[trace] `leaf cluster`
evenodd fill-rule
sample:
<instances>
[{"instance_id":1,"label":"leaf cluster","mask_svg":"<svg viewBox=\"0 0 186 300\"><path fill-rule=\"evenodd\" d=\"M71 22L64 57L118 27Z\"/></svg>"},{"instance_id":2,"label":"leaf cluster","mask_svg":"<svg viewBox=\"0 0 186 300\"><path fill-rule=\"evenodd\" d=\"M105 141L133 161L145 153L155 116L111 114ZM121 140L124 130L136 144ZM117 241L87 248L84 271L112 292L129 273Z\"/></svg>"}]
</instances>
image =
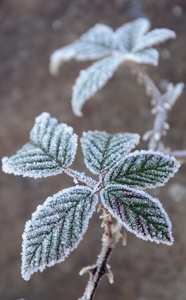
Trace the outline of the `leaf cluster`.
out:
<instances>
[{"instance_id":1,"label":"leaf cluster","mask_svg":"<svg viewBox=\"0 0 186 300\"><path fill-rule=\"evenodd\" d=\"M37 210L32 214L32 218L26 224L23 235L22 258L22 275L25 280L29 280L31 275L38 270L43 271L46 266L51 266L62 261L77 247L88 227L89 222L99 200L106 211L129 231L133 233L138 237L148 241L170 245L173 243L171 228L171 223L167 214L158 199L154 198L143 190L164 185L177 171L180 165L176 159L162 153L153 151L136 151L129 153L139 142L139 134L124 133L110 134L103 131L90 131L82 133L81 144L85 163L88 169L99 177L97 182L89 180L85 175L73 170L74 177L87 185L77 185L63 190L52 196L47 198L43 204L38 206ZM77 148L77 136L71 127L65 124L57 124L57 120L45 112L36 118L34 126L30 133L30 141L26 144L13 156L3 158L3 172L38 178L55 175L63 172L70 173L70 166L74 160Z\"/></svg>"},{"instance_id":2,"label":"leaf cluster","mask_svg":"<svg viewBox=\"0 0 186 300\"><path fill-rule=\"evenodd\" d=\"M72 108L75 115L82 116L82 108L85 102L96 93L99 89L103 87L113 75L120 65L125 62L131 62L139 64L151 64L155 66L158 64L159 53L154 47L156 45L176 37L175 32L166 28L156 29L149 32L150 26L149 20L144 18L140 18L132 22L127 23L115 30L106 25L102 24L97 24L82 35L79 39L72 43L55 51L51 56L50 69L52 75L57 75L60 67L63 62L73 59L80 61L102 59L92 64L87 70L81 70L73 88L72 99Z\"/></svg>"}]
</instances>

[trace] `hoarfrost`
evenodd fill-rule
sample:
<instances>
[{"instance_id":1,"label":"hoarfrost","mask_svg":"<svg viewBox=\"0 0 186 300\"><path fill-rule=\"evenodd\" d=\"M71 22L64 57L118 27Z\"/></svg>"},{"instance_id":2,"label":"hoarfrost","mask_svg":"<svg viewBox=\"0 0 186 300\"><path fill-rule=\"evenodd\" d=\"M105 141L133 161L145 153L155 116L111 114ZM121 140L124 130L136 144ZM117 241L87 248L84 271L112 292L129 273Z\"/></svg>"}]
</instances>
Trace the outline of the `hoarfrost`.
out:
<instances>
[{"instance_id":1,"label":"hoarfrost","mask_svg":"<svg viewBox=\"0 0 186 300\"><path fill-rule=\"evenodd\" d=\"M82 116L82 114L81 110L85 102L96 93L99 89L103 87L112 76L121 63L124 61L124 55L114 55L116 56L107 57L95 63L85 70L81 71L79 76L76 80L75 84L73 88L72 101L72 107L74 114L78 116Z\"/></svg>"},{"instance_id":2,"label":"hoarfrost","mask_svg":"<svg viewBox=\"0 0 186 300\"><path fill-rule=\"evenodd\" d=\"M121 161L107 174L105 178L105 182L122 184L127 186L141 188L139 189L152 188L164 185L178 170L181 164L172 156L166 155L160 152L154 151L147 151L141 150L143 151L136 151L128 155Z\"/></svg>"},{"instance_id":3,"label":"hoarfrost","mask_svg":"<svg viewBox=\"0 0 186 300\"><path fill-rule=\"evenodd\" d=\"M122 159L122 157L132 150L139 142L139 138L140 138L138 134L124 133L110 134L103 131L89 131L83 133L83 137L81 139L81 144L84 156L84 160L87 167L93 174L98 174L102 172L110 170L118 161Z\"/></svg>"},{"instance_id":4,"label":"hoarfrost","mask_svg":"<svg viewBox=\"0 0 186 300\"><path fill-rule=\"evenodd\" d=\"M86 60L93 60L104 57L106 55L111 54L112 49L114 49L114 32L110 27L103 24L96 24L95 26L82 35L79 39L72 43L55 51L51 56L50 61L50 71L52 75L57 75L60 67L63 62L68 61L72 59L75 59L79 61Z\"/></svg>"},{"instance_id":5,"label":"hoarfrost","mask_svg":"<svg viewBox=\"0 0 186 300\"><path fill-rule=\"evenodd\" d=\"M168 216L158 199L152 197L148 194L142 191L137 191L126 186L118 185L108 185L105 189L101 191L101 200L104 206L114 218L116 218L118 222L122 224L126 229L134 234L138 237L144 240L163 244L172 245L174 241L172 235L172 226Z\"/></svg>"},{"instance_id":6,"label":"hoarfrost","mask_svg":"<svg viewBox=\"0 0 186 300\"><path fill-rule=\"evenodd\" d=\"M167 29L156 29L147 33L150 27L150 21L144 18L140 18L132 22L127 23L120 27L115 32L109 27L102 24L97 24L73 43L55 51L51 56L50 67L51 74L56 75L62 62L73 59L80 60L92 60L107 57L100 61L95 63L87 69L81 72L74 85L72 99L72 108L74 113L78 116L82 116L81 110L85 102L97 92L102 87L103 87L112 76L121 63L125 61L132 61L138 64L151 64L156 66L158 63L159 54L157 50L151 47L170 39L176 37L175 33L171 30Z\"/></svg>"},{"instance_id":7,"label":"hoarfrost","mask_svg":"<svg viewBox=\"0 0 186 300\"><path fill-rule=\"evenodd\" d=\"M135 46L134 49L134 51L140 51L140 50L148 48L164 42L168 40L168 39L172 39L176 38L176 35L174 31L164 28L160 29L155 29L151 31L142 37L141 38Z\"/></svg>"},{"instance_id":8,"label":"hoarfrost","mask_svg":"<svg viewBox=\"0 0 186 300\"><path fill-rule=\"evenodd\" d=\"M10 157L11 158L6 157L2 159L3 169L4 173L12 173L15 175L20 175L32 177L36 178L49 176L56 175L63 172L63 167L67 167L71 165L75 157L76 152L77 148L77 135L73 133L73 128L62 123L57 125L57 120L54 118L50 118L50 115L47 113L42 113L40 116L36 117L35 124L30 133L30 142L26 144L14 155Z\"/></svg>"},{"instance_id":9,"label":"hoarfrost","mask_svg":"<svg viewBox=\"0 0 186 300\"><path fill-rule=\"evenodd\" d=\"M43 271L47 266L49 267L61 262L77 247L87 229L89 221L95 209L98 200L97 196L92 194L92 189L81 186L75 186L64 190L52 196L47 198L43 205L39 205L36 211L32 215L32 219L27 222L25 226L25 230L23 234L22 257L22 275L25 280L29 280L31 275L38 270Z\"/></svg>"}]
</instances>

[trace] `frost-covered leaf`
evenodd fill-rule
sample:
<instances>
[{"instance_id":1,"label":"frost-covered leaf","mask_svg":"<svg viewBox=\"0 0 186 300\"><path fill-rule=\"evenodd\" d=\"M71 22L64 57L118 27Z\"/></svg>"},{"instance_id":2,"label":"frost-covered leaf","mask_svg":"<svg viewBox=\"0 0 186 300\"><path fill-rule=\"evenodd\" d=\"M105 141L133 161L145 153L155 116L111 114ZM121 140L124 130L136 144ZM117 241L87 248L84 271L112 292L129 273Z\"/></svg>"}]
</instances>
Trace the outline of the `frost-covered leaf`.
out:
<instances>
[{"instance_id":1,"label":"frost-covered leaf","mask_svg":"<svg viewBox=\"0 0 186 300\"><path fill-rule=\"evenodd\" d=\"M150 27L150 22L146 19L140 18L132 22L125 24L116 30L116 38L118 46L125 53L125 57L127 60L131 60L137 63L145 63L152 64L156 66L158 63L158 58L159 56L158 51L149 47L152 47L167 40L171 38L175 38L176 37L175 33L171 30L167 29L157 29L153 30L148 33L146 33ZM145 49L149 48L151 49Z\"/></svg>"},{"instance_id":2,"label":"frost-covered leaf","mask_svg":"<svg viewBox=\"0 0 186 300\"><path fill-rule=\"evenodd\" d=\"M81 61L86 60L93 60L104 57L106 55L110 54L114 46L114 33L112 29L108 26L103 24L96 24L95 26L82 35L79 39L72 43L55 51L51 56L50 61L50 70L52 75L56 75L58 73L60 65L64 62L69 60L74 59Z\"/></svg>"},{"instance_id":3,"label":"frost-covered leaf","mask_svg":"<svg viewBox=\"0 0 186 300\"><path fill-rule=\"evenodd\" d=\"M73 128L64 124L57 124L57 120L54 118L50 118L50 115L47 113L43 113L35 119L35 124L30 133L30 142L26 144L14 155L9 158L7 157L3 158L2 162L3 164L3 171L6 173L12 173L15 175L20 175L32 177L37 178L41 177L45 177L58 174L63 172L63 167L67 167L71 165L74 159L76 153L77 147L77 135L73 133Z\"/></svg>"},{"instance_id":4,"label":"frost-covered leaf","mask_svg":"<svg viewBox=\"0 0 186 300\"><path fill-rule=\"evenodd\" d=\"M94 174L98 174L101 172L109 170L125 155L133 149L139 142L139 138L140 138L138 134L124 133L110 134L103 131L89 131L83 133L83 137L81 139L81 143L85 161L87 168Z\"/></svg>"},{"instance_id":5,"label":"frost-covered leaf","mask_svg":"<svg viewBox=\"0 0 186 300\"><path fill-rule=\"evenodd\" d=\"M113 168L105 177L105 181L111 183L116 183L138 188L142 189L147 188L153 188L157 186L161 186L165 184L169 179L169 178L174 176L181 164L172 156L166 155L162 153L154 151L147 151L141 150L143 151L136 151L128 155Z\"/></svg>"},{"instance_id":6,"label":"frost-covered leaf","mask_svg":"<svg viewBox=\"0 0 186 300\"><path fill-rule=\"evenodd\" d=\"M97 195L92 195L92 191L89 187L76 186L64 190L52 196L47 198L43 205L38 206L37 210L32 215L32 219L27 222L25 228L23 235L22 258L22 275L25 280L29 280L32 274L37 271L43 271L47 266L49 267L61 262L77 247L87 229L89 221L92 215L98 200Z\"/></svg>"},{"instance_id":7,"label":"frost-covered leaf","mask_svg":"<svg viewBox=\"0 0 186 300\"><path fill-rule=\"evenodd\" d=\"M133 50L133 49L141 38L148 30L150 27L150 23L148 19L143 18L139 18L139 19L132 21L134 22L127 23L117 29L115 35L116 33L116 37L119 48L124 51L127 52L129 52Z\"/></svg>"},{"instance_id":8,"label":"frost-covered leaf","mask_svg":"<svg viewBox=\"0 0 186 300\"><path fill-rule=\"evenodd\" d=\"M158 64L159 54L157 50L155 49L146 49L136 52L130 52L125 54L125 60L127 60L135 62L138 64L151 64L155 66L159 65Z\"/></svg>"},{"instance_id":9,"label":"frost-covered leaf","mask_svg":"<svg viewBox=\"0 0 186 300\"><path fill-rule=\"evenodd\" d=\"M116 70L119 66L124 60L124 56L119 54L114 56L105 58L95 63L85 70L81 71L79 76L76 80L75 84L73 88L72 103L72 108L74 113L78 116L82 116L82 114L81 110L85 102L91 97L101 88L102 88L113 75Z\"/></svg>"},{"instance_id":10,"label":"frost-covered leaf","mask_svg":"<svg viewBox=\"0 0 186 300\"><path fill-rule=\"evenodd\" d=\"M101 200L104 206L115 219L120 223L129 231L133 233L138 237L152 242L161 243L169 245L173 244L173 239L171 229L172 227L168 216L158 199L152 197L148 194L142 191L137 191L128 187L120 185L108 185L107 188L101 191Z\"/></svg>"},{"instance_id":11,"label":"frost-covered leaf","mask_svg":"<svg viewBox=\"0 0 186 300\"><path fill-rule=\"evenodd\" d=\"M176 37L176 35L174 31L164 28L160 29L155 29L151 31L145 35L138 41L133 49L133 51L139 51L146 48L152 47L160 43L162 43L168 40L168 39L172 39Z\"/></svg>"}]
</instances>

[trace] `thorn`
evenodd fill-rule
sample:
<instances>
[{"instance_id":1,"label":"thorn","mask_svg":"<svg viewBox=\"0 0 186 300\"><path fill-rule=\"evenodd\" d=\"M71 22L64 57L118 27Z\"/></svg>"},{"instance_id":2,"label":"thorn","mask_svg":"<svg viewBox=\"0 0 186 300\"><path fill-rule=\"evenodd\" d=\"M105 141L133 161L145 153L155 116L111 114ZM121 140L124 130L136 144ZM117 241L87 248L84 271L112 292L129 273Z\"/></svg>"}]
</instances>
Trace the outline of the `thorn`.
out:
<instances>
[{"instance_id":1,"label":"thorn","mask_svg":"<svg viewBox=\"0 0 186 300\"><path fill-rule=\"evenodd\" d=\"M100 213L101 209L103 209L103 205L100 205L97 210L98 213L99 211Z\"/></svg>"},{"instance_id":2,"label":"thorn","mask_svg":"<svg viewBox=\"0 0 186 300\"><path fill-rule=\"evenodd\" d=\"M107 275L110 285L111 284L115 283L114 282L114 277L112 271L109 269L111 268L110 265L107 264L105 270L105 275Z\"/></svg>"},{"instance_id":3,"label":"thorn","mask_svg":"<svg viewBox=\"0 0 186 300\"><path fill-rule=\"evenodd\" d=\"M120 233L121 231L122 239L122 245L125 246L126 246L127 242L127 233L123 227L122 226Z\"/></svg>"},{"instance_id":4,"label":"thorn","mask_svg":"<svg viewBox=\"0 0 186 300\"><path fill-rule=\"evenodd\" d=\"M165 121L163 126L165 130L168 130L170 127L170 125L166 122Z\"/></svg>"},{"instance_id":5,"label":"thorn","mask_svg":"<svg viewBox=\"0 0 186 300\"><path fill-rule=\"evenodd\" d=\"M161 137L160 133L159 132L155 132L157 133L154 133L154 139L157 141L159 141Z\"/></svg>"},{"instance_id":6,"label":"thorn","mask_svg":"<svg viewBox=\"0 0 186 300\"><path fill-rule=\"evenodd\" d=\"M88 266L81 269L79 273L80 276L84 275L85 273L89 273L91 277L92 274L92 277L95 273L97 269L97 266L95 265L91 265L93 266Z\"/></svg>"},{"instance_id":7,"label":"thorn","mask_svg":"<svg viewBox=\"0 0 186 300\"><path fill-rule=\"evenodd\" d=\"M73 182L76 184L78 184L78 179L75 177L74 176Z\"/></svg>"},{"instance_id":8,"label":"thorn","mask_svg":"<svg viewBox=\"0 0 186 300\"><path fill-rule=\"evenodd\" d=\"M127 237L128 236L124 235L122 237L122 245L125 246L127 245Z\"/></svg>"},{"instance_id":9,"label":"thorn","mask_svg":"<svg viewBox=\"0 0 186 300\"><path fill-rule=\"evenodd\" d=\"M158 110L158 106L155 106L151 111L151 112L153 115L157 114L159 109Z\"/></svg>"},{"instance_id":10,"label":"thorn","mask_svg":"<svg viewBox=\"0 0 186 300\"><path fill-rule=\"evenodd\" d=\"M167 102L166 101L163 105L163 106L166 110L170 110L171 109L171 105Z\"/></svg>"},{"instance_id":11,"label":"thorn","mask_svg":"<svg viewBox=\"0 0 186 300\"><path fill-rule=\"evenodd\" d=\"M150 130L146 132L143 136L144 137L142 137L144 141L147 141L152 135L152 130Z\"/></svg>"}]
</instances>

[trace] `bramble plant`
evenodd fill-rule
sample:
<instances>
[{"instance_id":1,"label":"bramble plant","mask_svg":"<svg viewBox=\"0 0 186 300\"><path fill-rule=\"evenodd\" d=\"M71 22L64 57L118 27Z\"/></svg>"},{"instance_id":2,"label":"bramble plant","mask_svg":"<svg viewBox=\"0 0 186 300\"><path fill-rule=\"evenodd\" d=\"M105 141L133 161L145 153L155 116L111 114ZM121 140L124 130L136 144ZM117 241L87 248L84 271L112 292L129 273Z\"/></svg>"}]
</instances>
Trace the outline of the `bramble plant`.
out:
<instances>
[{"instance_id":1,"label":"bramble plant","mask_svg":"<svg viewBox=\"0 0 186 300\"><path fill-rule=\"evenodd\" d=\"M170 38L175 38L175 33L167 29L156 29L147 33L151 23L146 19L137 19L136 21L126 24L114 31L106 25L98 24L81 36L79 40L54 52L51 58L50 69L53 75L57 73L62 62L72 59L82 60L103 58L85 70L81 72L73 88L72 105L73 110L76 115L82 115L81 110L85 102L109 80L121 63L127 63L131 65L145 85L148 92L153 99L155 118L153 129L147 132L144 137L150 140L148 150L144 150L131 152L139 142L139 135L135 133L122 133L110 134L104 131L92 131L84 132L81 140L81 144L85 165L93 174L99 176L97 181L75 170L70 168L76 155L78 136L73 132L73 128L63 123L57 125L57 120L45 112L36 118L35 123L30 133L30 140L14 156L2 158L3 172L37 178L41 178L65 173L73 178L76 185L63 190L46 199L44 203L40 205L26 224L23 235L22 258L22 277L28 281L35 271L42 271L48 266L52 266L63 261L78 245L87 229L89 221L99 202L99 210L103 209L102 224L105 230L102 240L102 249L95 265L83 268L80 274L90 272L90 279L81 300L92 300L100 280L104 275L108 276L110 283L113 283L113 275L107 263L115 244L122 238L126 244L126 229L144 240L169 245L173 245L172 226L168 216L159 200L148 194L145 189L164 185L177 171L180 166L179 160L185 161L185 151L172 152L164 147L161 141L161 136L169 129L166 121L168 112L182 92L184 86L181 82L175 86L169 84L165 93L161 94L143 68L137 64L149 63L154 65L158 64L158 51L151 47ZM78 185L79 181L85 185ZM112 218L116 220L114 224Z\"/></svg>"}]
</instances>

